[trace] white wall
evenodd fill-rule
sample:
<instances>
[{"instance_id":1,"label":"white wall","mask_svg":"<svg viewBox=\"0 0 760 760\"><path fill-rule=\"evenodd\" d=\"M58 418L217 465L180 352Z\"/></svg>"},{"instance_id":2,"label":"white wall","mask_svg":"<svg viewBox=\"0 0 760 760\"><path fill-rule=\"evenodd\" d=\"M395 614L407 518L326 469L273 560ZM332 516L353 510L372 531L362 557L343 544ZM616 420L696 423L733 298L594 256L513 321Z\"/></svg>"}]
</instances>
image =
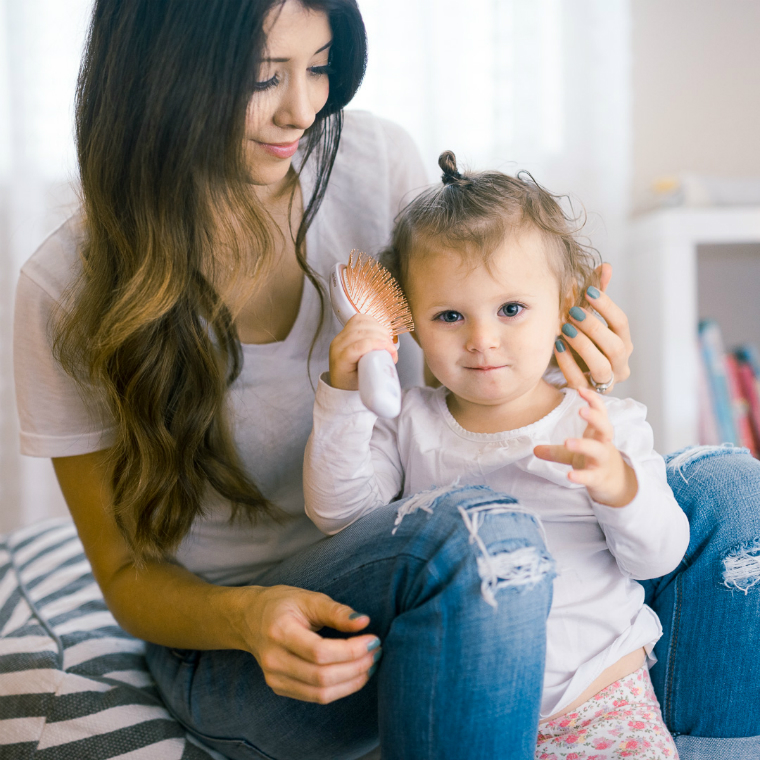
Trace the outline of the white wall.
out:
<instances>
[{"instance_id":1,"label":"white wall","mask_svg":"<svg viewBox=\"0 0 760 760\"><path fill-rule=\"evenodd\" d=\"M631 7L633 30L633 195L635 207L640 210L646 206L647 189L656 178L685 171L730 176L760 176L760 2L756 0L632 0Z\"/></svg>"}]
</instances>

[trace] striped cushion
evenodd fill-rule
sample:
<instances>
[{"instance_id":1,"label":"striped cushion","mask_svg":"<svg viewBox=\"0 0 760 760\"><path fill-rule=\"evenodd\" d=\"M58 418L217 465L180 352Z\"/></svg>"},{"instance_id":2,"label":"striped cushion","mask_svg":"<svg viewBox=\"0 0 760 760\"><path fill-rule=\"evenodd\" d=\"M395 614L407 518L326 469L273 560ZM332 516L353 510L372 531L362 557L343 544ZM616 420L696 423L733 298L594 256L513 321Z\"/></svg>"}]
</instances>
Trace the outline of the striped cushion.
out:
<instances>
[{"instance_id":1,"label":"striped cushion","mask_svg":"<svg viewBox=\"0 0 760 760\"><path fill-rule=\"evenodd\" d=\"M71 521L56 519L22 529L0 539L0 760L56 760L116 758L125 760L224 760L220 754L199 745L165 710L144 661L144 644L121 630L105 606Z\"/></svg>"}]
</instances>

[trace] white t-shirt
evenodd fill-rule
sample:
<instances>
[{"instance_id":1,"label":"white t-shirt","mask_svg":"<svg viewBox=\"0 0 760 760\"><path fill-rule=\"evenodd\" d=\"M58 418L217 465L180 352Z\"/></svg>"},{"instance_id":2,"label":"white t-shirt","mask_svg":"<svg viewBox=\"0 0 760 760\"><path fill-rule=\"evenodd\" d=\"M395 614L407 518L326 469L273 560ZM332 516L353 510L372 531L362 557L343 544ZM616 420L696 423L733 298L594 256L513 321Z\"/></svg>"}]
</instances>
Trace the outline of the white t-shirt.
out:
<instances>
[{"instance_id":1,"label":"white t-shirt","mask_svg":"<svg viewBox=\"0 0 760 760\"><path fill-rule=\"evenodd\" d=\"M329 343L341 327L327 307L326 326L314 350L307 373L307 358L319 316L319 300L315 288L305 279L302 299L296 322L285 341L261 345L243 344L244 368L230 390L231 418L235 440L244 466L265 495L292 517L281 525L270 521L229 523L230 505L210 488L205 503L207 517L197 520L178 550L177 559L206 580L220 584L244 583L271 566L324 537L304 514L302 487L302 458L310 429L316 381L327 366ZM62 296L81 270L78 247L81 236L81 220L75 216L52 234L23 266L17 288L14 333L14 362L22 454L45 457L64 457L96 451L113 445L115 430L112 417L94 388L82 396L76 383L62 369L51 354L50 325ZM375 254L387 243L395 214L428 183L419 154L411 138L399 126L361 111L347 111L339 150L325 196L306 238L307 260L326 284L332 265L346 261L353 247ZM421 359L413 341L405 340L401 350L400 373L407 386L421 382ZM304 199L311 198L315 177L308 163L301 174Z\"/></svg>"},{"instance_id":2,"label":"white t-shirt","mask_svg":"<svg viewBox=\"0 0 760 760\"><path fill-rule=\"evenodd\" d=\"M653 437L644 406L634 400L603 397L615 432L614 443L637 474L638 492L631 504L617 509L594 502L584 487L567 480L568 467L539 459L532 454L536 444L561 444L569 437L581 437L586 424L577 412L586 404L575 390L565 389L563 401L543 419L519 429L492 434L474 433L461 428L447 408L445 388L413 388L404 393L401 415L392 421L379 419L364 407L357 392L338 390L319 380L314 411L314 427L305 455L304 484L307 513L325 533L336 533L360 517L391 502L399 493L406 496L457 482L461 485L485 485L519 500L518 509L538 516L557 569L551 610L547 623L547 655L541 715L546 718L573 702L605 669L627 654L645 646L649 653L663 631L655 613L644 604L644 588L633 580L659 577L676 568L689 545L689 524L667 483L664 461L653 449Z\"/></svg>"}]
</instances>

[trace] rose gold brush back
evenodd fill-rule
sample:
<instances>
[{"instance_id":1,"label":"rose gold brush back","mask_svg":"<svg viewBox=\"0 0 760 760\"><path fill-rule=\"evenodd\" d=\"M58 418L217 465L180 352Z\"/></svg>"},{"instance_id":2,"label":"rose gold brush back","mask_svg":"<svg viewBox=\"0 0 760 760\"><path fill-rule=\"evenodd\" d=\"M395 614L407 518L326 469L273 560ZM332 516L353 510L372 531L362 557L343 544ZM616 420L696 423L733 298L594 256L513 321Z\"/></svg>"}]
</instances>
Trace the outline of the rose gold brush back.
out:
<instances>
[{"instance_id":1,"label":"rose gold brush back","mask_svg":"<svg viewBox=\"0 0 760 760\"><path fill-rule=\"evenodd\" d=\"M343 281L346 294L358 312L369 315L385 326L394 338L400 334L412 331L414 327L412 317L406 300L399 286L388 270L366 253L354 250L350 255L348 264L343 273Z\"/></svg>"}]
</instances>

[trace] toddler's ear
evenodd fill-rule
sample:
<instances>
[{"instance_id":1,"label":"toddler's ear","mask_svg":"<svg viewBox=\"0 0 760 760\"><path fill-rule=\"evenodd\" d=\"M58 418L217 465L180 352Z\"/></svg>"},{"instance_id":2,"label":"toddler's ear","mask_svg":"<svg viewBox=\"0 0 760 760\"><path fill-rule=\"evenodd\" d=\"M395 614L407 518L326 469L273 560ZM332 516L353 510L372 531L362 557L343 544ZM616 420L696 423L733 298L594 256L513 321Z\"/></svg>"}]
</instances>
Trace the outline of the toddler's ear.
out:
<instances>
[{"instance_id":1,"label":"toddler's ear","mask_svg":"<svg viewBox=\"0 0 760 760\"><path fill-rule=\"evenodd\" d=\"M569 309L573 307L577 303L578 293L578 288L576 283L573 283L568 289L561 302L560 315L560 325L566 321Z\"/></svg>"}]
</instances>

